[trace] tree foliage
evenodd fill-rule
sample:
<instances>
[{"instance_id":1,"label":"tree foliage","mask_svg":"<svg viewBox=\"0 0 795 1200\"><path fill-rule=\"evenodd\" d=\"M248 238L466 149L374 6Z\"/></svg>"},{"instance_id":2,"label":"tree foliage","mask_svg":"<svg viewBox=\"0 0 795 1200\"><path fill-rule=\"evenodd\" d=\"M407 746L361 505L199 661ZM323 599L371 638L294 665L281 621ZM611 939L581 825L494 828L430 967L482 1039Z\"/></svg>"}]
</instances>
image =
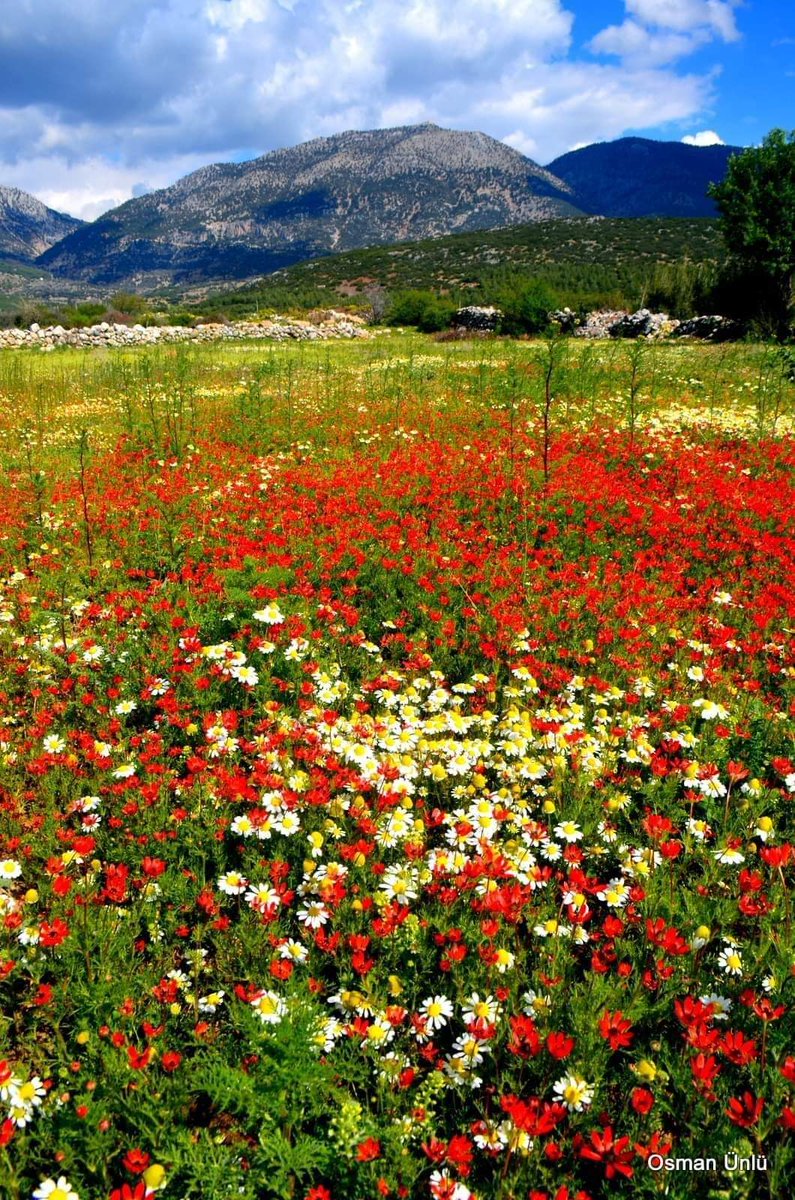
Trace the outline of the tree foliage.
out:
<instances>
[{"instance_id":1,"label":"tree foliage","mask_svg":"<svg viewBox=\"0 0 795 1200\"><path fill-rule=\"evenodd\" d=\"M726 177L721 183L712 185L709 190L720 211L722 230L727 246L746 269L768 281L769 288L762 288L762 295L767 291L777 333L787 333L791 322L795 276L795 132L788 133L776 128L767 135L760 146L750 148L730 159Z\"/></svg>"}]
</instances>

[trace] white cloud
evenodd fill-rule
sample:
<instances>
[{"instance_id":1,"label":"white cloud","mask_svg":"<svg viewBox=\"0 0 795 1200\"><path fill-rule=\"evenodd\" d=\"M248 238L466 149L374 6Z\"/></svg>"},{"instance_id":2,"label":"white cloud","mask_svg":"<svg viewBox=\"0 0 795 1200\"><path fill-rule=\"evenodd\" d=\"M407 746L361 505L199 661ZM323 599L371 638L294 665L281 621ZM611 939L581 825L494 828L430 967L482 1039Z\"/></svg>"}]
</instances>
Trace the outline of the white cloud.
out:
<instances>
[{"instance_id":1,"label":"white cloud","mask_svg":"<svg viewBox=\"0 0 795 1200\"><path fill-rule=\"evenodd\" d=\"M26 188L57 208L90 218L145 187L158 188L207 162L238 159L343 130L433 121L444 126L485 131L545 163L576 143L607 139L670 121L702 122L713 96L713 76L681 73L676 64L698 44L735 36L734 0L627 0L625 22L602 31L591 45L596 52L619 57L615 64L575 58L572 51L573 16L563 0L349 0L138 0L19 0L0 2L0 182Z\"/></svg>"},{"instance_id":2,"label":"white cloud","mask_svg":"<svg viewBox=\"0 0 795 1200\"><path fill-rule=\"evenodd\" d=\"M631 18L621 24L607 27L598 33L590 42L589 49L594 53L615 56L633 64L651 67L661 66L673 63L690 54L701 45L710 40L710 34L704 28L686 32L675 32L668 30L652 31Z\"/></svg>"},{"instance_id":3,"label":"white cloud","mask_svg":"<svg viewBox=\"0 0 795 1200\"><path fill-rule=\"evenodd\" d=\"M203 156L184 156L159 162L149 161L127 166L113 163L102 157L92 156L72 162L60 157L39 156L0 167L0 181L7 186L15 186L32 193L53 209L90 221L142 191L166 186L180 176L206 164Z\"/></svg>"},{"instance_id":4,"label":"white cloud","mask_svg":"<svg viewBox=\"0 0 795 1200\"><path fill-rule=\"evenodd\" d=\"M726 41L736 40L739 36L734 17L735 10L739 5L740 0L624 0L627 12L636 17L644 24L650 27L688 32L704 29Z\"/></svg>"},{"instance_id":5,"label":"white cloud","mask_svg":"<svg viewBox=\"0 0 795 1200\"><path fill-rule=\"evenodd\" d=\"M696 146L726 145L725 141L721 138L719 134L713 130L704 130L691 135L687 135L681 139L684 144Z\"/></svg>"},{"instance_id":6,"label":"white cloud","mask_svg":"<svg viewBox=\"0 0 795 1200\"><path fill-rule=\"evenodd\" d=\"M532 74L532 87L515 77L502 94L474 103L475 128L503 127L511 129L510 144L545 163L575 145L616 138L626 132L682 120L708 106L711 95L711 81L694 75L676 77L669 72L652 70L618 71L608 66L569 63L550 65ZM532 146L522 142L516 131L522 127L532 131Z\"/></svg>"}]
</instances>

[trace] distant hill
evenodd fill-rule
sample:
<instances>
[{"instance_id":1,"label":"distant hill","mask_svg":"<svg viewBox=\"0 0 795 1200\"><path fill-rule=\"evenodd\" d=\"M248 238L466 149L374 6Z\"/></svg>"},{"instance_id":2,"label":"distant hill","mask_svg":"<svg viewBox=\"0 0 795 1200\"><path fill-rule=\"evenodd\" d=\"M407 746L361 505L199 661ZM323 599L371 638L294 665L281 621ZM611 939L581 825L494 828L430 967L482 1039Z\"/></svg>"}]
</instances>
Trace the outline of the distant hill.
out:
<instances>
[{"instance_id":1,"label":"distant hill","mask_svg":"<svg viewBox=\"0 0 795 1200\"><path fill-rule=\"evenodd\" d=\"M638 137L627 137L611 142L593 144L556 158L547 169L571 187L573 202L583 211L608 217L713 217L718 214L714 203L707 195L708 184L724 179L729 158L742 148L722 145L697 147L678 142L661 142Z\"/></svg>"},{"instance_id":2,"label":"distant hill","mask_svg":"<svg viewBox=\"0 0 795 1200\"><path fill-rule=\"evenodd\" d=\"M605 219L592 217L554 220L388 246L349 251L280 269L254 284L207 295L204 288L185 297L193 308L199 300L199 311L220 312L233 316L294 306L331 305L383 290L391 294L410 289L432 290L461 300L491 299L515 279L531 277L545 281L569 302L590 298L596 303L613 295L615 301L640 302L646 289L661 279L671 281L678 271L714 267L724 254L717 222L703 219Z\"/></svg>"},{"instance_id":3,"label":"distant hill","mask_svg":"<svg viewBox=\"0 0 795 1200\"><path fill-rule=\"evenodd\" d=\"M47 207L33 196L19 189L0 185L0 258L26 263L31 262L54 244L80 227L83 223L77 219L55 211Z\"/></svg>"},{"instance_id":4,"label":"distant hill","mask_svg":"<svg viewBox=\"0 0 795 1200\"><path fill-rule=\"evenodd\" d=\"M270 153L251 162L206 166L169 187L129 201L75 232L40 256L39 263L54 273L97 283L121 283L146 287L211 278L240 278L270 272L293 263L352 248L426 238L578 214L567 185L512 148L484 134L453 131L427 125L341 134Z\"/></svg>"}]
</instances>

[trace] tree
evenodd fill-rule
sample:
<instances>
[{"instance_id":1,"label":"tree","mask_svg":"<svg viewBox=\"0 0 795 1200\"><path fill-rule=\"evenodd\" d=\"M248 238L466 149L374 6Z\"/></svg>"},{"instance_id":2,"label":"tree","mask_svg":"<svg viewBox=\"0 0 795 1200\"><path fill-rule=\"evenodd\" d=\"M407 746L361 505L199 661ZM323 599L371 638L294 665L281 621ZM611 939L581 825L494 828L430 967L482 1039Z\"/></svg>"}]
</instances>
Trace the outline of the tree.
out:
<instances>
[{"instance_id":1,"label":"tree","mask_svg":"<svg viewBox=\"0 0 795 1200\"><path fill-rule=\"evenodd\" d=\"M557 304L555 295L540 281L530 280L520 282L511 289L498 296L498 306L503 314L499 326L499 332L513 336L541 333L549 327L550 322L549 313Z\"/></svg>"},{"instance_id":2,"label":"tree","mask_svg":"<svg viewBox=\"0 0 795 1200\"><path fill-rule=\"evenodd\" d=\"M729 249L752 274L766 281L772 317L778 336L786 336L790 329L795 281L795 135L776 128L766 136L760 146L749 148L729 159L727 174L721 183L710 185L709 192L719 208L723 235Z\"/></svg>"},{"instance_id":3,"label":"tree","mask_svg":"<svg viewBox=\"0 0 795 1200\"><path fill-rule=\"evenodd\" d=\"M394 326L399 325L416 326L421 332L436 332L448 327L456 307L452 302L438 297L430 291L413 290L400 293L392 300L386 315L387 323Z\"/></svg>"}]
</instances>

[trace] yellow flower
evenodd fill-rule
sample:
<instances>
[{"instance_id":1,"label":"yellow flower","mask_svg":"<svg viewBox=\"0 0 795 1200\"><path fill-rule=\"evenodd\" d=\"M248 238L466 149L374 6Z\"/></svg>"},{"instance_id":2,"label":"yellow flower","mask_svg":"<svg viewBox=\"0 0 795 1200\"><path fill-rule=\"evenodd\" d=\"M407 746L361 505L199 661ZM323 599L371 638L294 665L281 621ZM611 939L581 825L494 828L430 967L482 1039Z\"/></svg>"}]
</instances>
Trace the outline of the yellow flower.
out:
<instances>
[{"instance_id":1,"label":"yellow flower","mask_svg":"<svg viewBox=\"0 0 795 1200\"><path fill-rule=\"evenodd\" d=\"M158 1163L153 1163L143 1172L143 1178L148 1188L156 1189L162 1186L164 1182L166 1173L164 1167Z\"/></svg>"}]
</instances>

